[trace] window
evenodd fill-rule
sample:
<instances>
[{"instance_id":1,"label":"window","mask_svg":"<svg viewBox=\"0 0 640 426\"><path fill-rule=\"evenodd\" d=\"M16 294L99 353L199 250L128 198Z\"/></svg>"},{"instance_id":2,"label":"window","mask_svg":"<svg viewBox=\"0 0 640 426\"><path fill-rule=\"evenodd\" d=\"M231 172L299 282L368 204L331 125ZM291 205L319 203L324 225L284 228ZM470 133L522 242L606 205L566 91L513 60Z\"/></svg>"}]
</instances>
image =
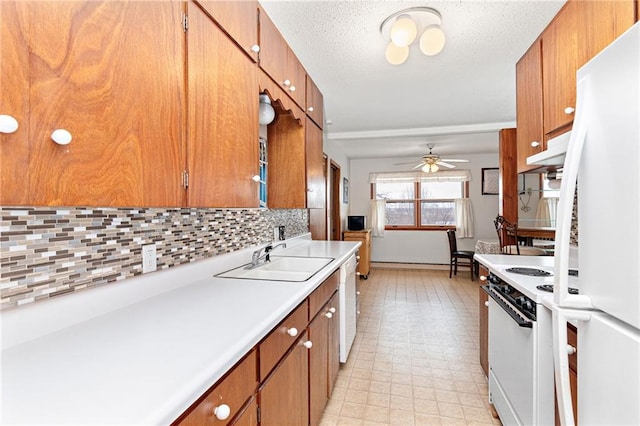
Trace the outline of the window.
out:
<instances>
[{"instance_id":1,"label":"window","mask_svg":"<svg viewBox=\"0 0 640 426\"><path fill-rule=\"evenodd\" d=\"M455 199L468 197L468 183L459 178L454 181L441 179L425 178L422 174L408 173L403 176L399 173L393 174L396 178L380 173L371 179L372 183L372 192L374 199L385 199L385 229L441 229L456 228L456 218Z\"/></svg>"}]
</instances>

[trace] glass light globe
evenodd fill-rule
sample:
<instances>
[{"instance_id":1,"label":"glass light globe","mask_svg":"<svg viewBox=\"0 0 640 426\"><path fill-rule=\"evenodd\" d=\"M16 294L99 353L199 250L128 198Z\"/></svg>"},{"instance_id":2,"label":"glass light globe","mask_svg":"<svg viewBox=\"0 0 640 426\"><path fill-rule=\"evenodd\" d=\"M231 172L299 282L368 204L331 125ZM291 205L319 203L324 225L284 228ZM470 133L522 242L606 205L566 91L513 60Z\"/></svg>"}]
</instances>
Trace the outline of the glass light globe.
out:
<instances>
[{"instance_id":1,"label":"glass light globe","mask_svg":"<svg viewBox=\"0 0 640 426\"><path fill-rule=\"evenodd\" d=\"M417 24L407 15L400 15L393 24L390 30L390 37L392 42L399 47L405 47L410 45L417 37Z\"/></svg>"},{"instance_id":2,"label":"glass light globe","mask_svg":"<svg viewBox=\"0 0 640 426\"><path fill-rule=\"evenodd\" d=\"M385 52L385 56L388 62L393 65L399 65L405 62L409 55L409 46L401 47L397 46L391 41L387 46Z\"/></svg>"},{"instance_id":3,"label":"glass light globe","mask_svg":"<svg viewBox=\"0 0 640 426\"><path fill-rule=\"evenodd\" d=\"M269 97L266 95L261 94L259 97L260 101L259 106L259 125L268 125L274 120L275 116L275 111L271 104Z\"/></svg>"},{"instance_id":4,"label":"glass light globe","mask_svg":"<svg viewBox=\"0 0 640 426\"><path fill-rule=\"evenodd\" d=\"M432 26L427 28L420 38L420 50L426 55L431 56L436 55L442 51L444 47L445 43L445 34L439 26Z\"/></svg>"},{"instance_id":5,"label":"glass light globe","mask_svg":"<svg viewBox=\"0 0 640 426\"><path fill-rule=\"evenodd\" d=\"M439 167L435 164L426 164L422 167L422 171L426 173L434 173L438 171L439 169Z\"/></svg>"}]
</instances>

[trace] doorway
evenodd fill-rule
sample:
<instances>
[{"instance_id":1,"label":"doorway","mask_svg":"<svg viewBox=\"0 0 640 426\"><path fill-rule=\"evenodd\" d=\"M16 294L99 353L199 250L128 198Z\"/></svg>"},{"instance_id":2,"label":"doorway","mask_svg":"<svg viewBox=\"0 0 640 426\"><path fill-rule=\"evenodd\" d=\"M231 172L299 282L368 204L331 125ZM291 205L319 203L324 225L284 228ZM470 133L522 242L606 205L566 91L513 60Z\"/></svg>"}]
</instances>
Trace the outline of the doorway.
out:
<instances>
[{"instance_id":1,"label":"doorway","mask_svg":"<svg viewBox=\"0 0 640 426\"><path fill-rule=\"evenodd\" d=\"M329 234L330 240L338 241L342 239L341 236L342 232L341 227L341 212L340 193L341 171L340 166L332 160L330 162L330 175L329 184L330 188L329 192L330 196L329 203L330 230Z\"/></svg>"}]
</instances>

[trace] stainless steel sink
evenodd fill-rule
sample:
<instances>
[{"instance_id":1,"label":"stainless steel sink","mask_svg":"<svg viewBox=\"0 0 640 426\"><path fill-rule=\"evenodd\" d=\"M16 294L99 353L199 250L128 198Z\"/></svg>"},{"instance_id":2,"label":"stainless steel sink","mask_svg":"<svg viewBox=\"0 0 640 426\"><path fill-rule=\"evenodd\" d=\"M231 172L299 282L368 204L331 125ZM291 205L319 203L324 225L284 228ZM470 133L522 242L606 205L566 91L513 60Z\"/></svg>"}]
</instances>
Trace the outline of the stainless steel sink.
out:
<instances>
[{"instance_id":1,"label":"stainless steel sink","mask_svg":"<svg viewBox=\"0 0 640 426\"><path fill-rule=\"evenodd\" d=\"M331 262L335 258L319 257L274 256L272 254L269 262L264 262L253 268L249 269L246 267L250 264L243 265L234 269L215 275L215 277L228 278L279 281L301 282L306 281Z\"/></svg>"}]
</instances>

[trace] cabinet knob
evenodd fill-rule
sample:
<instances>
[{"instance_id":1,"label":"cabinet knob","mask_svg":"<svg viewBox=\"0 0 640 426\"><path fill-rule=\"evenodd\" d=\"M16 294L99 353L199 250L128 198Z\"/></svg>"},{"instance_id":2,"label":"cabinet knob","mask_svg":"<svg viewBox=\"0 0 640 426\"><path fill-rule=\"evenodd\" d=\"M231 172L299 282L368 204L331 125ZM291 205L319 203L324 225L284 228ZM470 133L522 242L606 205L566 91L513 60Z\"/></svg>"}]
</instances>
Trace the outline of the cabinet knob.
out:
<instances>
[{"instance_id":1,"label":"cabinet knob","mask_svg":"<svg viewBox=\"0 0 640 426\"><path fill-rule=\"evenodd\" d=\"M571 107L566 107L564 110L565 114L569 115L570 114L574 113L575 112L575 108Z\"/></svg>"},{"instance_id":2,"label":"cabinet knob","mask_svg":"<svg viewBox=\"0 0 640 426\"><path fill-rule=\"evenodd\" d=\"M360 272L356 272L356 275L360 276L362 274Z\"/></svg>"},{"instance_id":3,"label":"cabinet knob","mask_svg":"<svg viewBox=\"0 0 640 426\"><path fill-rule=\"evenodd\" d=\"M307 188L307 192L313 192L313 188Z\"/></svg>"},{"instance_id":4,"label":"cabinet knob","mask_svg":"<svg viewBox=\"0 0 640 426\"><path fill-rule=\"evenodd\" d=\"M294 327L287 329L287 334L293 337L297 336L298 332L298 330Z\"/></svg>"},{"instance_id":5,"label":"cabinet knob","mask_svg":"<svg viewBox=\"0 0 640 426\"><path fill-rule=\"evenodd\" d=\"M531 144L532 148L533 146L534 148L539 146L541 144L537 141L532 141Z\"/></svg>"},{"instance_id":6,"label":"cabinet knob","mask_svg":"<svg viewBox=\"0 0 640 426\"><path fill-rule=\"evenodd\" d=\"M326 312L324 315L326 316L324 317L331 319L333 316L334 315L330 312Z\"/></svg>"},{"instance_id":7,"label":"cabinet knob","mask_svg":"<svg viewBox=\"0 0 640 426\"><path fill-rule=\"evenodd\" d=\"M313 112L314 110L315 109L311 106L307 108L308 113L309 112Z\"/></svg>"},{"instance_id":8,"label":"cabinet knob","mask_svg":"<svg viewBox=\"0 0 640 426\"><path fill-rule=\"evenodd\" d=\"M356 256L356 259L359 260L360 260L360 256Z\"/></svg>"},{"instance_id":9,"label":"cabinet knob","mask_svg":"<svg viewBox=\"0 0 640 426\"><path fill-rule=\"evenodd\" d=\"M222 404L219 406L215 407L214 412L215 417L219 420L226 420L229 416L231 412L231 411L230 407L226 404Z\"/></svg>"},{"instance_id":10,"label":"cabinet knob","mask_svg":"<svg viewBox=\"0 0 640 426\"><path fill-rule=\"evenodd\" d=\"M485 281L487 280L487 276L481 275L480 274L480 279L481 281Z\"/></svg>"},{"instance_id":11,"label":"cabinet knob","mask_svg":"<svg viewBox=\"0 0 640 426\"><path fill-rule=\"evenodd\" d=\"M487 301L485 301L484 304L487 308L489 306L489 302Z\"/></svg>"},{"instance_id":12,"label":"cabinet knob","mask_svg":"<svg viewBox=\"0 0 640 426\"><path fill-rule=\"evenodd\" d=\"M289 91L293 92L296 91L296 87L292 85L289 87Z\"/></svg>"},{"instance_id":13,"label":"cabinet knob","mask_svg":"<svg viewBox=\"0 0 640 426\"><path fill-rule=\"evenodd\" d=\"M360 315L361 312L359 310L356 312L358 316L359 315Z\"/></svg>"},{"instance_id":14,"label":"cabinet knob","mask_svg":"<svg viewBox=\"0 0 640 426\"><path fill-rule=\"evenodd\" d=\"M8 134L13 133L18 129L19 125L18 121L13 117L9 115L0 115L0 133L4 133Z\"/></svg>"},{"instance_id":15,"label":"cabinet knob","mask_svg":"<svg viewBox=\"0 0 640 426\"><path fill-rule=\"evenodd\" d=\"M360 295L361 294L360 291L356 291L356 295Z\"/></svg>"},{"instance_id":16,"label":"cabinet knob","mask_svg":"<svg viewBox=\"0 0 640 426\"><path fill-rule=\"evenodd\" d=\"M259 182L260 180L260 176L258 175L253 175L251 179L256 182Z\"/></svg>"},{"instance_id":17,"label":"cabinet knob","mask_svg":"<svg viewBox=\"0 0 640 426\"><path fill-rule=\"evenodd\" d=\"M577 351L576 347L569 345L567 345L567 351L568 355L571 355L576 353Z\"/></svg>"},{"instance_id":18,"label":"cabinet knob","mask_svg":"<svg viewBox=\"0 0 640 426\"><path fill-rule=\"evenodd\" d=\"M61 145L66 145L70 143L72 139L72 136L70 132L64 129L57 129L52 132L51 137L51 138L56 144Z\"/></svg>"},{"instance_id":19,"label":"cabinet knob","mask_svg":"<svg viewBox=\"0 0 640 426\"><path fill-rule=\"evenodd\" d=\"M287 86L287 87L291 85L291 84L290 80L286 79L288 80L284 80L282 84L285 86Z\"/></svg>"},{"instance_id":20,"label":"cabinet knob","mask_svg":"<svg viewBox=\"0 0 640 426\"><path fill-rule=\"evenodd\" d=\"M303 346L307 348L307 349L311 349L313 345L311 341L308 340L303 343Z\"/></svg>"},{"instance_id":21,"label":"cabinet knob","mask_svg":"<svg viewBox=\"0 0 640 426\"><path fill-rule=\"evenodd\" d=\"M336 312L336 308L335 307L331 307L330 309L329 307L329 312L334 313Z\"/></svg>"},{"instance_id":22,"label":"cabinet knob","mask_svg":"<svg viewBox=\"0 0 640 426\"><path fill-rule=\"evenodd\" d=\"M250 50L255 53L258 53L260 50L260 46L256 44L255 44L251 46Z\"/></svg>"}]
</instances>

